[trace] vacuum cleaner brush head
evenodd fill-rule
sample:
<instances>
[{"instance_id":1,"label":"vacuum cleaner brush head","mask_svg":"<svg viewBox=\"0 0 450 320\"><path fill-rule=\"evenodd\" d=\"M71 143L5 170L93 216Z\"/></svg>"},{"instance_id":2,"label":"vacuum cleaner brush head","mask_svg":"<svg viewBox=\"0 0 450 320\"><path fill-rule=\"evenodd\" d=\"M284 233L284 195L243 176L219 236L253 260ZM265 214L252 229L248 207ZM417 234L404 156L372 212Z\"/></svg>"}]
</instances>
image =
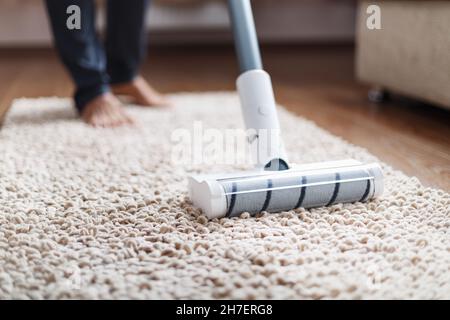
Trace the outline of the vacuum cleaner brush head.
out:
<instances>
[{"instance_id":1,"label":"vacuum cleaner brush head","mask_svg":"<svg viewBox=\"0 0 450 320\"><path fill-rule=\"evenodd\" d=\"M375 163L365 165L353 160L346 160L298 166L282 171L252 171L235 174L205 175L190 177L189 181L190 197L194 204L201 209L208 218L229 217L237 216L244 212L248 212L252 215L262 211L277 212L289 210L301 207L308 208L332 205L336 203L366 201L382 194L383 190L383 176L380 166Z\"/></svg>"}]
</instances>

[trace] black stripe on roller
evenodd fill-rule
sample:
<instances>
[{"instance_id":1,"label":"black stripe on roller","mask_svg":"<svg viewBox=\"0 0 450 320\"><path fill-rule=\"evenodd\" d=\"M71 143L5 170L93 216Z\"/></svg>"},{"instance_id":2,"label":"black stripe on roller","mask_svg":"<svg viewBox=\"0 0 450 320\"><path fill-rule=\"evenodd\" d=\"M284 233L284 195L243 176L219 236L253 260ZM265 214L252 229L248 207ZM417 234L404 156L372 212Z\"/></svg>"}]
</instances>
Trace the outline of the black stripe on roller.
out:
<instances>
[{"instance_id":1,"label":"black stripe on roller","mask_svg":"<svg viewBox=\"0 0 450 320\"><path fill-rule=\"evenodd\" d=\"M232 186L230 203L228 209L227 214L226 212L226 217L229 217L231 214L234 208L236 200L237 185L236 182L232 182Z\"/></svg>"},{"instance_id":2,"label":"black stripe on roller","mask_svg":"<svg viewBox=\"0 0 450 320\"><path fill-rule=\"evenodd\" d=\"M337 197L339 192L340 186L340 182L336 182L334 189L333 194L330 200L327 204L326 206L329 206L333 204ZM335 176L336 181L339 181L340 179L340 174L338 173L336 173Z\"/></svg>"},{"instance_id":3,"label":"black stripe on roller","mask_svg":"<svg viewBox=\"0 0 450 320\"><path fill-rule=\"evenodd\" d=\"M371 184L369 179L368 178L365 191L363 195L359 201L360 202L364 202L369 194L370 190L370 186Z\"/></svg>"},{"instance_id":4,"label":"black stripe on roller","mask_svg":"<svg viewBox=\"0 0 450 320\"><path fill-rule=\"evenodd\" d=\"M304 200L306 193L306 186L304 186L300 188L300 195L297 203L295 207L296 208L302 207L301 206ZM307 183L307 179L306 176L303 176L301 180L301 184L303 185Z\"/></svg>"},{"instance_id":5,"label":"black stripe on roller","mask_svg":"<svg viewBox=\"0 0 450 320\"><path fill-rule=\"evenodd\" d=\"M268 183L267 185L268 189L266 193L266 198L263 206L261 210L261 211L265 211L269 205L271 199L272 191L273 190L270 190L273 186L273 181L270 179L268 179Z\"/></svg>"}]
</instances>

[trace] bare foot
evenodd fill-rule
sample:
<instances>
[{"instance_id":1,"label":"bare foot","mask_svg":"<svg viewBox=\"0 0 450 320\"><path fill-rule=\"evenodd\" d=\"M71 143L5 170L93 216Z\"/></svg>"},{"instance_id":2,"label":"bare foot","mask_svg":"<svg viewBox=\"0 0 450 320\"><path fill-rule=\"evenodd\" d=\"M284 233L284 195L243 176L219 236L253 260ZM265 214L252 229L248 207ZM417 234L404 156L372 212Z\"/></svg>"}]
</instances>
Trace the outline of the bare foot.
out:
<instances>
[{"instance_id":1,"label":"bare foot","mask_svg":"<svg viewBox=\"0 0 450 320\"><path fill-rule=\"evenodd\" d=\"M129 117L123 109L121 104L119 100L112 94L108 92L101 95L95 98L86 105L81 115L83 120L87 123L95 127L102 127L107 128L120 126L125 125L133 124L134 123L133 119Z\"/></svg>"},{"instance_id":2,"label":"bare foot","mask_svg":"<svg viewBox=\"0 0 450 320\"><path fill-rule=\"evenodd\" d=\"M131 98L131 102L143 106L169 106L170 104L169 100L162 95L149 85L147 81L143 77L139 76L132 81L128 83L118 84L111 86L113 93L117 95L127 96L127 97Z\"/></svg>"}]
</instances>

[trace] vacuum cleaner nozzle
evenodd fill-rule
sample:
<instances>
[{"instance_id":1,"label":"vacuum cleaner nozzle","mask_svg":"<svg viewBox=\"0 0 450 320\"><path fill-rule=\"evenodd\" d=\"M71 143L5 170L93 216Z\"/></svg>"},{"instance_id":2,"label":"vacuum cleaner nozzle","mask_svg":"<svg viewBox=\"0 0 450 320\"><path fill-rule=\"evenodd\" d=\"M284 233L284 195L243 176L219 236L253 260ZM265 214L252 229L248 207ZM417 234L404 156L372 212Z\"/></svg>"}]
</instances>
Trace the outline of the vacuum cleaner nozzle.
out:
<instances>
[{"instance_id":1,"label":"vacuum cleaner nozzle","mask_svg":"<svg viewBox=\"0 0 450 320\"><path fill-rule=\"evenodd\" d=\"M245 211L254 214L262 211L277 212L302 207L306 208L330 205L339 202L349 202L364 201L380 195L383 189L383 175L379 164L364 165L354 160L320 163L299 166L290 168L282 140L274 95L270 75L263 70L251 8L250 0L229 0L228 3L241 73L237 80L237 89L239 94L245 125L251 131L247 138L248 145L253 153L256 170L230 175L206 175L190 177L189 181L190 197L194 204L203 210L204 214L210 218L233 217ZM264 138L270 134L270 139Z\"/></svg>"},{"instance_id":2,"label":"vacuum cleaner nozzle","mask_svg":"<svg viewBox=\"0 0 450 320\"><path fill-rule=\"evenodd\" d=\"M201 209L208 218L232 217L237 216L244 212L248 212L253 215L261 211L276 212L291 210L299 207L308 208L331 205L340 202L350 202L365 201L381 195L383 191L383 175L379 164L365 164L352 160L344 160L303 165L280 171L263 171L259 170L232 174L210 175L202 175L190 177L189 182L190 196L194 204Z\"/></svg>"}]
</instances>

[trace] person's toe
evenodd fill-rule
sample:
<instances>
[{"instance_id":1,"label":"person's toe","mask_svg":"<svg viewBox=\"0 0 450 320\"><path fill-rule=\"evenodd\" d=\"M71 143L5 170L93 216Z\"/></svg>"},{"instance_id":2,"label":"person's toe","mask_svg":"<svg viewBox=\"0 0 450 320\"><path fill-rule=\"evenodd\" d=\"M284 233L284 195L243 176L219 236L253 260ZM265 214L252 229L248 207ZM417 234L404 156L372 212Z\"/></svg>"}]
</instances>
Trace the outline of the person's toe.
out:
<instances>
[{"instance_id":1,"label":"person's toe","mask_svg":"<svg viewBox=\"0 0 450 320\"><path fill-rule=\"evenodd\" d=\"M131 120L123 109L121 103L115 96L110 93L107 93L96 98L87 105L82 114L82 117L85 122L95 127L107 128L120 126L128 124L132 121Z\"/></svg>"},{"instance_id":2,"label":"person's toe","mask_svg":"<svg viewBox=\"0 0 450 320\"><path fill-rule=\"evenodd\" d=\"M136 123L136 121L130 116L126 113L124 113L123 116L123 120L125 124L130 125L135 125Z\"/></svg>"},{"instance_id":3,"label":"person's toe","mask_svg":"<svg viewBox=\"0 0 450 320\"><path fill-rule=\"evenodd\" d=\"M116 109L117 108L111 109L108 109L107 114L108 112L108 125L112 127L115 127L123 125L123 123L122 118L120 114Z\"/></svg>"}]
</instances>

